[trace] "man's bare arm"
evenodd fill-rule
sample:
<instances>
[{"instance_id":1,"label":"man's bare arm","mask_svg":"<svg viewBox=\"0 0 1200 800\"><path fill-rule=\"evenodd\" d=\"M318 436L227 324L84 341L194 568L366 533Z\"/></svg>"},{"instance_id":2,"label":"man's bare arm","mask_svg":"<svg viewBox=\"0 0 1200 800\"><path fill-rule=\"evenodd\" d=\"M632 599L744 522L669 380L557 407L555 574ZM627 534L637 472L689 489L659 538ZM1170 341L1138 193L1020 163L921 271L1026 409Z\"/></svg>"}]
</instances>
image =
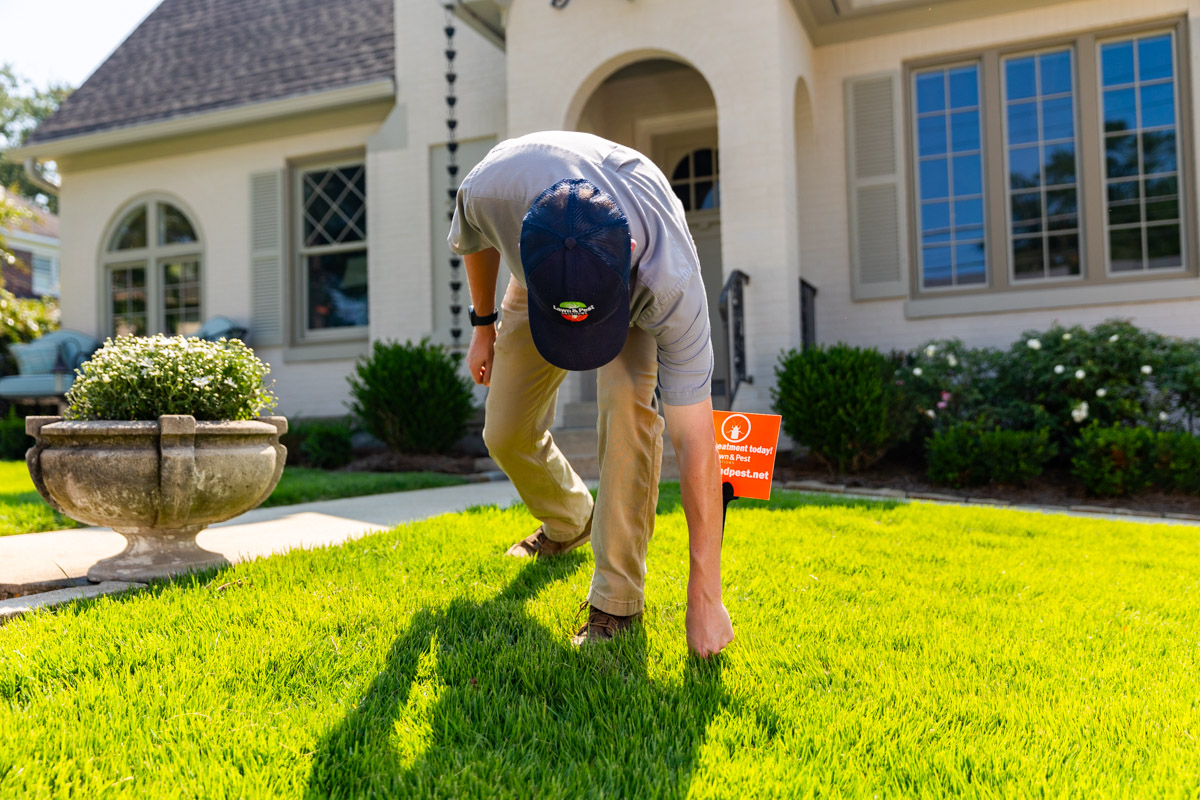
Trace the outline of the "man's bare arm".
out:
<instances>
[{"instance_id":1,"label":"man's bare arm","mask_svg":"<svg viewBox=\"0 0 1200 800\"><path fill-rule=\"evenodd\" d=\"M713 423L711 398L685 406L664 405L664 413L680 469L682 503L689 530L690 561L686 623L688 647L697 655L708 657L721 651L734 637L729 615L722 602L720 561L722 540L722 498L720 474Z\"/></svg>"},{"instance_id":2,"label":"man's bare arm","mask_svg":"<svg viewBox=\"0 0 1200 800\"><path fill-rule=\"evenodd\" d=\"M494 247L464 256L470 296L477 315L486 316L494 312L496 287L499 270L500 254ZM497 328L493 325L473 327L467 357L468 368L472 378L477 384L490 385L491 369Z\"/></svg>"}]
</instances>

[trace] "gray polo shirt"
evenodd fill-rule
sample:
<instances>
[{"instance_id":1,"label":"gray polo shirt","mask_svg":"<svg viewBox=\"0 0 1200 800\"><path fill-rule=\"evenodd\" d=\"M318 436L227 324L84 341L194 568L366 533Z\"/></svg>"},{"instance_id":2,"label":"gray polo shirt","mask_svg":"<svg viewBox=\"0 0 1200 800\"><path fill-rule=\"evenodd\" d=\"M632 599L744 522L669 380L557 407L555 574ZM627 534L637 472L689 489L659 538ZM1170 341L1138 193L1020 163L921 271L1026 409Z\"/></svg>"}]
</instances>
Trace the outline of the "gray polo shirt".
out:
<instances>
[{"instance_id":1,"label":"gray polo shirt","mask_svg":"<svg viewBox=\"0 0 1200 800\"><path fill-rule=\"evenodd\" d=\"M686 406L710 397L713 360L707 304L697 253L679 202L662 172L646 157L632 149L589 134L570 132L539 132L499 143L465 178L458 191L448 242L452 251L462 256L495 246L521 286L526 285L518 247L523 218L536 198L559 179L586 178L617 200L629 221L631 235L637 245L633 257L637 281L631 288L631 323L654 335L658 346L658 382L663 403Z\"/></svg>"}]
</instances>

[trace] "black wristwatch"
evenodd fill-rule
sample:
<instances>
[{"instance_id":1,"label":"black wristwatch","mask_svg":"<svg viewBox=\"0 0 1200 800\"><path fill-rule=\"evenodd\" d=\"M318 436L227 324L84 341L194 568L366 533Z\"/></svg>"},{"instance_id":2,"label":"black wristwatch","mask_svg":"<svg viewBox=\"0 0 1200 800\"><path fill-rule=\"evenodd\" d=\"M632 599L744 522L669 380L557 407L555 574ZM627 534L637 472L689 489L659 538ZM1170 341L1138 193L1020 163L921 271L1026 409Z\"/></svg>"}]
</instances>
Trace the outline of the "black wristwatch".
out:
<instances>
[{"instance_id":1,"label":"black wristwatch","mask_svg":"<svg viewBox=\"0 0 1200 800\"><path fill-rule=\"evenodd\" d=\"M490 325L497 321L499 314L498 310L486 316L481 316L477 315L472 304L468 309L471 325L476 327Z\"/></svg>"}]
</instances>

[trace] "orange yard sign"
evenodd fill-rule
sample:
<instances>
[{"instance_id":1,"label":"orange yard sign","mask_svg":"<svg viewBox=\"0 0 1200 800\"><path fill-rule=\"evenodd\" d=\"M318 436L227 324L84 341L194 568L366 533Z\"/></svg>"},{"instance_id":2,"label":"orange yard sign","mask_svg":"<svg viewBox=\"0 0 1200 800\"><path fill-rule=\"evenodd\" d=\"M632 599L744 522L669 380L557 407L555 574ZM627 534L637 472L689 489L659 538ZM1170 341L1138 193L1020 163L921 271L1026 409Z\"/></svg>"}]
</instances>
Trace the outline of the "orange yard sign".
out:
<instances>
[{"instance_id":1,"label":"orange yard sign","mask_svg":"<svg viewBox=\"0 0 1200 800\"><path fill-rule=\"evenodd\" d=\"M713 415L722 481L732 483L735 497L762 499L769 499L781 419L779 415L717 411Z\"/></svg>"}]
</instances>

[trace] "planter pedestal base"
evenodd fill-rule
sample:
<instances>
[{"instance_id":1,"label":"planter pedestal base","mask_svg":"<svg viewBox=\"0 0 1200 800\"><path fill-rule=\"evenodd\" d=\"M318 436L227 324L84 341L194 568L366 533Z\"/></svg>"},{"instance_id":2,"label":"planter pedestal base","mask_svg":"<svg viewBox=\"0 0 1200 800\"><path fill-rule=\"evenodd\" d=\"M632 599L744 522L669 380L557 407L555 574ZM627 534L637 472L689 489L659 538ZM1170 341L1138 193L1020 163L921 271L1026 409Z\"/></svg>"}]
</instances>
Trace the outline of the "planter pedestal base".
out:
<instances>
[{"instance_id":1,"label":"planter pedestal base","mask_svg":"<svg viewBox=\"0 0 1200 800\"><path fill-rule=\"evenodd\" d=\"M91 582L120 581L144 582L217 567L228 566L230 562L221 554L206 550L196 543L196 535L207 526L202 525L170 531L158 529L152 531L118 530L126 538L126 548L120 553L97 563L88 570L87 577Z\"/></svg>"}]
</instances>

